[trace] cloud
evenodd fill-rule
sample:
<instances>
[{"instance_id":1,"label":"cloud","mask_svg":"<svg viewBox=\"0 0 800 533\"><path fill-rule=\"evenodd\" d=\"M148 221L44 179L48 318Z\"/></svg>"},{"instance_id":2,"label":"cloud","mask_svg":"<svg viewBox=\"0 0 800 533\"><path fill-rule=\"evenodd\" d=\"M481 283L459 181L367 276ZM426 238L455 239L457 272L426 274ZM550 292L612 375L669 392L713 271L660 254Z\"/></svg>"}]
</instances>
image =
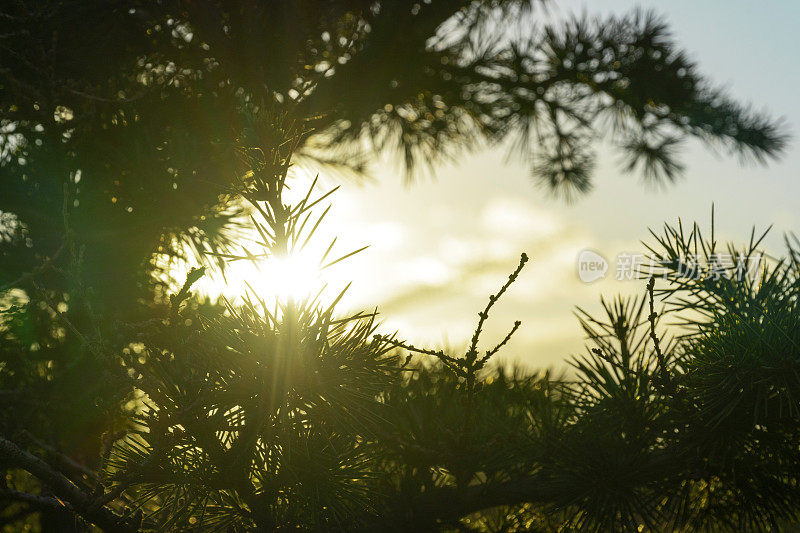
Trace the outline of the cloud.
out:
<instances>
[{"instance_id":1,"label":"cloud","mask_svg":"<svg viewBox=\"0 0 800 533\"><path fill-rule=\"evenodd\" d=\"M490 232L524 237L528 239L533 239L550 237L557 233L559 229L565 227L555 216L529 202L524 202L518 199L501 197L493 200L486 206L482 214L482 221L486 230Z\"/></svg>"}]
</instances>

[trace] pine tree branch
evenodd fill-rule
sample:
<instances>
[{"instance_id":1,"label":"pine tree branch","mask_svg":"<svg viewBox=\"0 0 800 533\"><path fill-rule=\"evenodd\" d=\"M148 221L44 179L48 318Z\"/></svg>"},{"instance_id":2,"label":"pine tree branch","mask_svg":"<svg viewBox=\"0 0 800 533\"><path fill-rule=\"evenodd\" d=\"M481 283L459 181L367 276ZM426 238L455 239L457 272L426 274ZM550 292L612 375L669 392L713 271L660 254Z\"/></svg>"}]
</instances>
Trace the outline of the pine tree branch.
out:
<instances>
[{"instance_id":1,"label":"pine tree branch","mask_svg":"<svg viewBox=\"0 0 800 533\"><path fill-rule=\"evenodd\" d=\"M656 323L658 316L654 308L654 293L655 277L651 276L648 282L647 289L649 308L648 320L649 324L649 333L654 345L654 350L656 354L658 366L656 381L667 392L674 395L677 391L677 388L670 372L656 332Z\"/></svg>"},{"instance_id":2,"label":"pine tree branch","mask_svg":"<svg viewBox=\"0 0 800 533\"><path fill-rule=\"evenodd\" d=\"M432 356L440 360L444 365L455 373L460 376L464 376L464 371L461 367L459 360L445 354L443 350L434 350L419 348L412 345L394 339L386 336L376 335L374 339L385 342L399 348L404 349L410 352L409 356L414 353Z\"/></svg>"},{"instance_id":3,"label":"pine tree branch","mask_svg":"<svg viewBox=\"0 0 800 533\"><path fill-rule=\"evenodd\" d=\"M0 489L0 501L11 501L26 504L37 510L47 510L63 512L63 511L74 512L70 505L62 502L57 498L33 494L6 488L7 489ZM9 524L19 518L9 517ZM26 512L22 515L29 514L35 511L25 510ZM1 521L0 525L4 525Z\"/></svg>"},{"instance_id":4,"label":"pine tree branch","mask_svg":"<svg viewBox=\"0 0 800 533\"><path fill-rule=\"evenodd\" d=\"M553 502L555 494L539 476L532 476L491 485L452 486L435 488L420 494L412 503L408 514L411 518L412 524L406 524L421 529L429 529L438 524L456 521L472 513L497 506L511 506L527 503L540 503L544 504ZM376 524L375 527L365 528L371 531L377 531L384 528L388 524ZM387 517L387 520L395 521L396 517Z\"/></svg>"},{"instance_id":5,"label":"pine tree branch","mask_svg":"<svg viewBox=\"0 0 800 533\"><path fill-rule=\"evenodd\" d=\"M4 466L23 469L38 479L51 490L58 500L61 509L71 511L108 532L131 532L137 531L109 509L97 503L93 497L85 493L66 477L36 456L20 448L6 438L0 437L0 460ZM1 493L7 495L13 499L52 508L53 502L44 497L8 490Z\"/></svg>"},{"instance_id":6,"label":"pine tree branch","mask_svg":"<svg viewBox=\"0 0 800 533\"><path fill-rule=\"evenodd\" d=\"M86 476L89 480L98 481L98 477L97 473L84 465L76 461L54 447L42 441L27 431L23 430L22 435L32 444L54 458L57 462L62 464L62 468L72 471L73 474L77 473L79 475Z\"/></svg>"},{"instance_id":7,"label":"pine tree branch","mask_svg":"<svg viewBox=\"0 0 800 533\"><path fill-rule=\"evenodd\" d=\"M526 253L522 253L520 258L520 262L514 272L509 276L507 281L495 295L490 295L488 303L482 312L479 313L479 320L473 335L470 346L467 352L467 360L471 363L477 356L477 346L483 327L484 323L488 317L491 309L494 305L506 291L516 280L522 270L529 259ZM516 327L509 336L515 331Z\"/></svg>"},{"instance_id":8,"label":"pine tree branch","mask_svg":"<svg viewBox=\"0 0 800 533\"><path fill-rule=\"evenodd\" d=\"M516 332L521 325L521 321L517 320L514 324L512 328L503 340L499 343L492 349L487 351L485 355L479 360L479 365L483 366L486 362L509 342L511 338Z\"/></svg>"}]
</instances>

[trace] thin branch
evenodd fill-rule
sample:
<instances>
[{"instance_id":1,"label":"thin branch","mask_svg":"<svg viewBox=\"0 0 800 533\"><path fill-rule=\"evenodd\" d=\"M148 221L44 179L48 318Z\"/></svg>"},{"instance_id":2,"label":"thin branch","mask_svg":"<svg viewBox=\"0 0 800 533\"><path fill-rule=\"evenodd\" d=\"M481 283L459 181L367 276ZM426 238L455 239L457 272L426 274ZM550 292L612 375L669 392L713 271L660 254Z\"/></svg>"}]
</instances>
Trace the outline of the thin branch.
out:
<instances>
[{"instance_id":1,"label":"thin branch","mask_svg":"<svg viewBox=\"0 0 800 533\"><path fill-rule=\"evenodd\" d=\"M123 98L108 98L99 96L75 89L71 88L66 88L69 92L77 96L100 102L118 104L129 103L141 99L148 91L141 91L131 97Z\"/></svg>"},{"instance_id":2,"label":"thin branch","mask_svg":"<svg viewBox=\"0 0 800 533\"><path fill-rule=\"evenodd\" d=\"M53 263L62 253L66 247L67 243L67 239L65 239L54 254L50 256L40 265L36 268L22 275L16 279L10 282L0 286L0 293L13 288L18 287L27 281L39 275L50 267Z\"/></svg>"},{"instance_id":3,"label":"thin branch","mask_svg":"<svg viewBox=\"0 0 800 533\"><path fill-rule=\"evenodd\" d=\"M425 355L436 357L438 359L448 368L453 371L458 375L463 376L464 374L464 370L460 361L446 354L441 350L436 351L434 350L419 348L412 345L401 342L392 338L379 335L375 335L375 339L378 340L383 341L396 347L404 349L410 352ZM407 362L402 366L406 366Z\"/></svg>"},{"instance_id":4,"label":"thin branch","mask_svg":"<svg viewBox=\"0 0 800 533\"><path fill-rule=\"evenodd\" d=\"M505 292L516 280L521 271L524 267L528 260L527 254L522 253L519 264L513 273L509 277L507 281L495 295L490 295L488 304L482 312L478 313L479 319L477 326L472 338L470 346L467 352L467 358L474 360L477 356L477 346L482 329L492 307Z\"/></svg>"},{"instance_id":5,"label":"thin branch","mask_svg":"<svg viewBox=\"0 0 800 533\"><path fill-rule=\"evenodd\" d=\"M657 358L659 370L659 379L669 392L676 393L676 387L671 375L666 365L665 357L661 348L659 339L656 333L656 322L658 315L654 309L654 293L655 277L651 276L648 282L647 289L649 304L649 312L648 319L650 326L650 336L654 344L654 348Z\"/></svg>"},{"instance_id":6,"label":"thin branch","mask_svg":"<svg viewBox=\"0 0 800 533\"><path fill-rule=\"evenodd\" d=\"M516 332L521 325L521 321L517 320L514 324L512 328L503 340L497 345L492 349L487 351L485 356L480 359L479 363L481 367L494 355L505 345L509 342L511 338Z\"/></svg>"},{"instance_id":7,"label":"thin branch","mask_svg":"<svg viewBox=\"0 0 800 533\"><path fill-rule=\"evenodd\" d=\"M648 282L647 288L649 303L649 312L648 320L650 324L650 336L653 341L659 364L663 369L665 361L663 353L660 347L660 343L655 330L656 326L656 320L658 316L654 309L654 291L655 277L651 276Z\"/></svg>"},{"instance_id":8,"label":"thin branch","mask_svg":"<svg viewBox=\"0 0 800 533\"><path fill-rule=\"evenodd\" d=\"M26 430L22 431L23 438L28 440L36 447L41 449L61 463L67 468L84 476L93 481L97 481L98 477L97 473L58 450L54 447L42 441Z\"/></svg>"},{"instance_id":9,"label":"thin branch","mask_svg":"<svg viewBox=\"0 0 800 533\"><path fill-rule=\"evenodd\" d=\"M70 505L62 502L57 498L33 494L6 488L0 490L0 501L12 501L27 504L36 509L43 509L55 511L61 511L74 512ZM15 521L34 511L27 510L20 516L14 518L8 522Z\"/></svg>"}]
</instances>

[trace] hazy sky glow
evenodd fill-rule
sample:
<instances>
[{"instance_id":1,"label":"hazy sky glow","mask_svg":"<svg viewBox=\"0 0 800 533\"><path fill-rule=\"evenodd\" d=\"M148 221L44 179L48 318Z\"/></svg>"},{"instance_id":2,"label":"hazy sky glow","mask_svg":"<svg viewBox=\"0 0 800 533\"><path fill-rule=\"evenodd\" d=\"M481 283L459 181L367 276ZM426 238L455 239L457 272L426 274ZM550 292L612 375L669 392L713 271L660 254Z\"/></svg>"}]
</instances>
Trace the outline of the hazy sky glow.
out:
<instances>
[{"instance_id":1,"label":"hazy sky glow","mask_svg":"<svg viewBox=\"0 0 800 533\"><path fill-rule=\"evenodd\" d=\"M532 367L560 366L568 355L582 351L583 339L572 310L577 305L596 312L601 294L610 297L619 292L640 294L645 290L642 281L615 282L613 258L620 252L644 252L639 240L647 238L647 227L660 228L665 221L699 221L708 226L712 201L716 207L718 238L745 241L753 224L759 229L775 224L767 249L780 254L783 233L800 230L800 185L795 178L800 165L800 155L794 141L784 159L765 167L748 164L726 154L715 154L698 143L685 144L686 175L680 182L664 190L652 190L619 170L616 153L601 145L594 192L570 205L552 197L532 183L526 161L505 160L505 149L489 150L434 169L435 178L404 186L401 171L388 164L377 164L374 183L344 182L334 197L329 219L309 256L318 256L335 234L340 255L369 243L372 247L322 275L332 294L353 279L354 283L341 309L380 308L385 331L399 330L399 336L417 345L461 347L467 344L479 311L515 267L523 250L533 259L504 299L496 306L483 338L488 345L502 338L515 319L523 320L520 331L504 352L505 358ZM800 84L800 71L794 54L800 44L796 26L800 16L800 2L635 2L602 0L590 4L559 0L550 12L553 18L584 11L594 14L623 13L639 5L665 15L676 36L714 82L728 88L734 96L785 118L791 131L800 120L800 107L795 91ZM586 248L596 250L613 261L607 278L588 285L581 282L576 273L576 257ZM246 279L259 293L276 290L276 270L257 272L250 266L233 267L226 292L233 297ZM323 177L322 191L335 186L336 180Z\"/></svg>"}]
</instances>

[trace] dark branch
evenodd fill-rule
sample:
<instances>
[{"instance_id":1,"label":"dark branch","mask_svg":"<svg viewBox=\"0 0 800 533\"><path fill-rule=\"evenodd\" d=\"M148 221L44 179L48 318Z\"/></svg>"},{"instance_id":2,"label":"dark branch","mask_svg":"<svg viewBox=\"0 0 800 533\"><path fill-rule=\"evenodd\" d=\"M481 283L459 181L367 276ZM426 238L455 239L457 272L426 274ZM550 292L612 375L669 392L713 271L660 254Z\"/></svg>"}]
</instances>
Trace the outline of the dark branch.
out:
<instances>
[{"instance_id":1,"label":"dark branch","mask_svg":"<svg viewBox=\"0 0 800 533\"><path fill-rule=\"evenodd\" d=\"M5 466L23 469L37 478L52 491L55 496L67 504L59 508L70 510L106 531L132 532L136 529L131 527L109 509L97 503L91 496L85 493L66 477L39 458L20 448L12 442L0 436L0 460ZM47 505L51 504L37 496L35 501L31 494L30 503L38 501L40 505ZM13 492L17 499L24 497L22 493Z\"/></svg>"}]
</instances>

